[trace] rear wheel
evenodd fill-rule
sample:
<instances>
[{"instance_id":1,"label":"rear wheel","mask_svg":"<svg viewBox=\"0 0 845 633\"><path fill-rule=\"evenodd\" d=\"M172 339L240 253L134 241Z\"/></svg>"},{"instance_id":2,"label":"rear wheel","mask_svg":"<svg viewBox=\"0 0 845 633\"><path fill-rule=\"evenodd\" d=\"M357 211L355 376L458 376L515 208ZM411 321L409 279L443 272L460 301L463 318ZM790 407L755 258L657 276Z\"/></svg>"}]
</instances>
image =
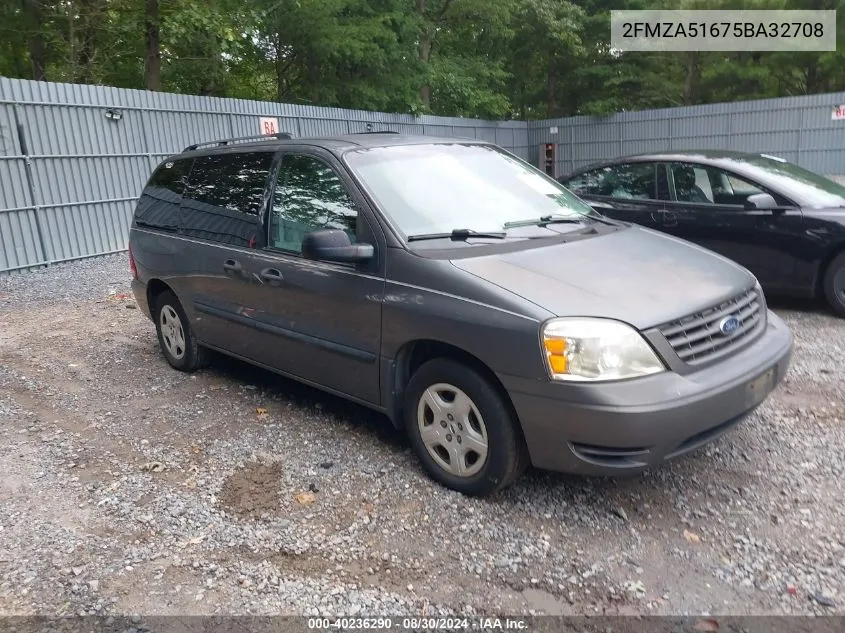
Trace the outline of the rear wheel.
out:
<instances>
[{"instance_id":1,"label":"rear wheel","mask_svg":"<svg viewBox=\"0 0 845 633\"><path fill-rule=\"evenodd\" d=\"M194 335L188 319L176 295L171 290L166 290L157 295L154 302L153 315L160 347L165 357L171 366L181 371L191 372L208 364L208 350L200 345Z\"/></svg>"},{"instance_id":2,"label":"rear wheel","mask_svg":"<svg viewBox=\"0 0 845 633\"><path fill-rule=\"evenodd\" d=\"M826 269L823 283L825 298L836 314L841 317L845 317L845 251L834 258Z\"/></svg>"},{"instance_id":3,"label":"rear wheel","mask_svg":"<svg viewBox=\"0 0 845 633\"><path fill-rule=\"evenodd\" d=\"M405 420L410 439L418 457L432 478L447 487L471 496L489 495L511 485L528 467L527 451L521 432L509 405L491 382L469 366L443 358L425 362L412 376L406 391Z\"/></svg>"}]
</instances>

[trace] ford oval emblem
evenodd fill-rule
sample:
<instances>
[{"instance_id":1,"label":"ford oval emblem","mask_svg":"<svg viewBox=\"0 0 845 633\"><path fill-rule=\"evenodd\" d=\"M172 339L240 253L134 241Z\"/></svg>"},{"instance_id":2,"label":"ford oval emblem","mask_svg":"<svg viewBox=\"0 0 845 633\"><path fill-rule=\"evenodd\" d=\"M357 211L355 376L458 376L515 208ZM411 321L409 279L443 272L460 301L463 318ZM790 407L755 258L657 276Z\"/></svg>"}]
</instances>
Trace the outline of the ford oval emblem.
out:
<instances>
[{"instance_id":1,"label":"ford oval emblem","mask_svg":"<svg viewBox=\"0 0 845 633\"><path fill-rule=\"evenodd\" d=\"M719 326L719 330L723 335L727 336L732 334L735 332L741 327L741 323L737 317L731 315L724 318L720 321Z\"/></svg>"}]
</instances>

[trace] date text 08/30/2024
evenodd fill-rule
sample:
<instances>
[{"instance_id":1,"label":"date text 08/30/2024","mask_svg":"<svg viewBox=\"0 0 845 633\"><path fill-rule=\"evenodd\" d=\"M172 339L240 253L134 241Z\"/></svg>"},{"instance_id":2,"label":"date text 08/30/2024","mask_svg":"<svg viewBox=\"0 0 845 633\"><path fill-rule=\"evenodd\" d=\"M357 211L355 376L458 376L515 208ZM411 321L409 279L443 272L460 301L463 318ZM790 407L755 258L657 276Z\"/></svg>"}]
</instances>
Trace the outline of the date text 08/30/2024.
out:
<instances>
[{"instance_id":1,"label":"date text 08/30/2024","mask_svg":"<svg viewBox=\"0 0 845 633\"><path fill-rule=\"evenodd\" d=\"M393 629L401 631L502 631L506 630L519 631L526 630L527 626L526 620L518 618L478 617L473 618L459 617L404 617L400 618L380 617L365 618L357 617L323 618L308 618L308 629L315 630L388 630Z\"/></svg>"}]
</instances>

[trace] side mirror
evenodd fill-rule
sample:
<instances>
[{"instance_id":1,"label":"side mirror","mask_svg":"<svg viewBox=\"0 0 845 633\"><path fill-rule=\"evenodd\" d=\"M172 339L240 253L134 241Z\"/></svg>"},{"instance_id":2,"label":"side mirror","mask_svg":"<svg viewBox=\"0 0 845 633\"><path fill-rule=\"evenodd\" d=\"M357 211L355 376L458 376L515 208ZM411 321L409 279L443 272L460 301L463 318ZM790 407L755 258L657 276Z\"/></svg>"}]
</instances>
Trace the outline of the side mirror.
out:
<instances>
[{"instance_id":1,"label":"side mirror","mask_svg":"<svg viewBox=\"0 0 845 633\"><path fill-rule=\"evenodd\" d=\"M302 254L306 259L351 263L356 263L371 259L374 255L374 247L370 244L353 244L345 231L337 229L324 229L307 233L304 237L302 243Z\"/></svg>"},{"instance_id":2,"label":"side mirror","mask_svg":"<svg viewBox=\"0 0 845 633\"><path fill-rule=\"evenodd\" d=\"M767 193L758 193L748 196L744 205L746 210L775 210L779 208L773 196Z\"/></svg>"}]
</instances>

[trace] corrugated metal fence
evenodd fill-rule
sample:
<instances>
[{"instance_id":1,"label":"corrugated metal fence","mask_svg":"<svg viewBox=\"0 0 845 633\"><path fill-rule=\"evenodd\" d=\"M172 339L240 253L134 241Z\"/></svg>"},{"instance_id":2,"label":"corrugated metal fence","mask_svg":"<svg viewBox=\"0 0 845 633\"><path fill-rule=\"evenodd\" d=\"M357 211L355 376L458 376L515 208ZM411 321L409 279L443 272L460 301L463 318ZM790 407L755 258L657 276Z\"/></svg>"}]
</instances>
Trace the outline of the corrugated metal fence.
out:
<instances>
[{"instance_id":1,"label":"corrugated metal fence","mask_svg":"<svg viewBox=\"0 0 845 633\"><path fill-rule=\"evenodd\" d=\"M91 256L124 250L134 203L154 165L164 157L196 142L261 133L261 117L275 119L279 129L301 136L385 129L428 135L471 137L495 142L537 165L543 143L555 143L557 150L555 176L596 160L637 152L706 148L733 149L776 154L827 175L845 175L845 121L831 118L831 108L845 103L845 93L619 114L608 117L585 117L533 122L495 122L467 119L391 114L151 92L0 78L0 274Z\"/></svg>"},{"instance_id":2,"label":"corrugated metal fence","mask_svg":"<svg viewBox=\"0 0 845 633\"><path fill-rule=\"evenodd\" d=\"M528 158L528 131L525 122L490 122L467 119L389 114L241 100L212 98L103 87L14 80L0 77L0 274L62 261L125 250L134 203L153 167L164 157L196 142L260 134L261 117L275 118L279 131L289 131L297 136L389 129L405 133L476 138L495 142L523 157Z\"/></svg>"},{"instance_id":3,"label":"corrugated metal fence","mask_svg":"<svg viewBox=\"0 0 845 633\"><path fill-rule=\"evenodd\" d=\"M638 153L696 149L720 149L773 154L822 174L834 176L845 176L845 119L833 119L834 108L845 104L845 92L839 93L697 106L615 114L607 117L577 117L544 121L530 127L529 140L532 148L544 143L555 143L557 147L557 174L562 175L574 169L599 160Z\"/></svg>"}]
</instances>

